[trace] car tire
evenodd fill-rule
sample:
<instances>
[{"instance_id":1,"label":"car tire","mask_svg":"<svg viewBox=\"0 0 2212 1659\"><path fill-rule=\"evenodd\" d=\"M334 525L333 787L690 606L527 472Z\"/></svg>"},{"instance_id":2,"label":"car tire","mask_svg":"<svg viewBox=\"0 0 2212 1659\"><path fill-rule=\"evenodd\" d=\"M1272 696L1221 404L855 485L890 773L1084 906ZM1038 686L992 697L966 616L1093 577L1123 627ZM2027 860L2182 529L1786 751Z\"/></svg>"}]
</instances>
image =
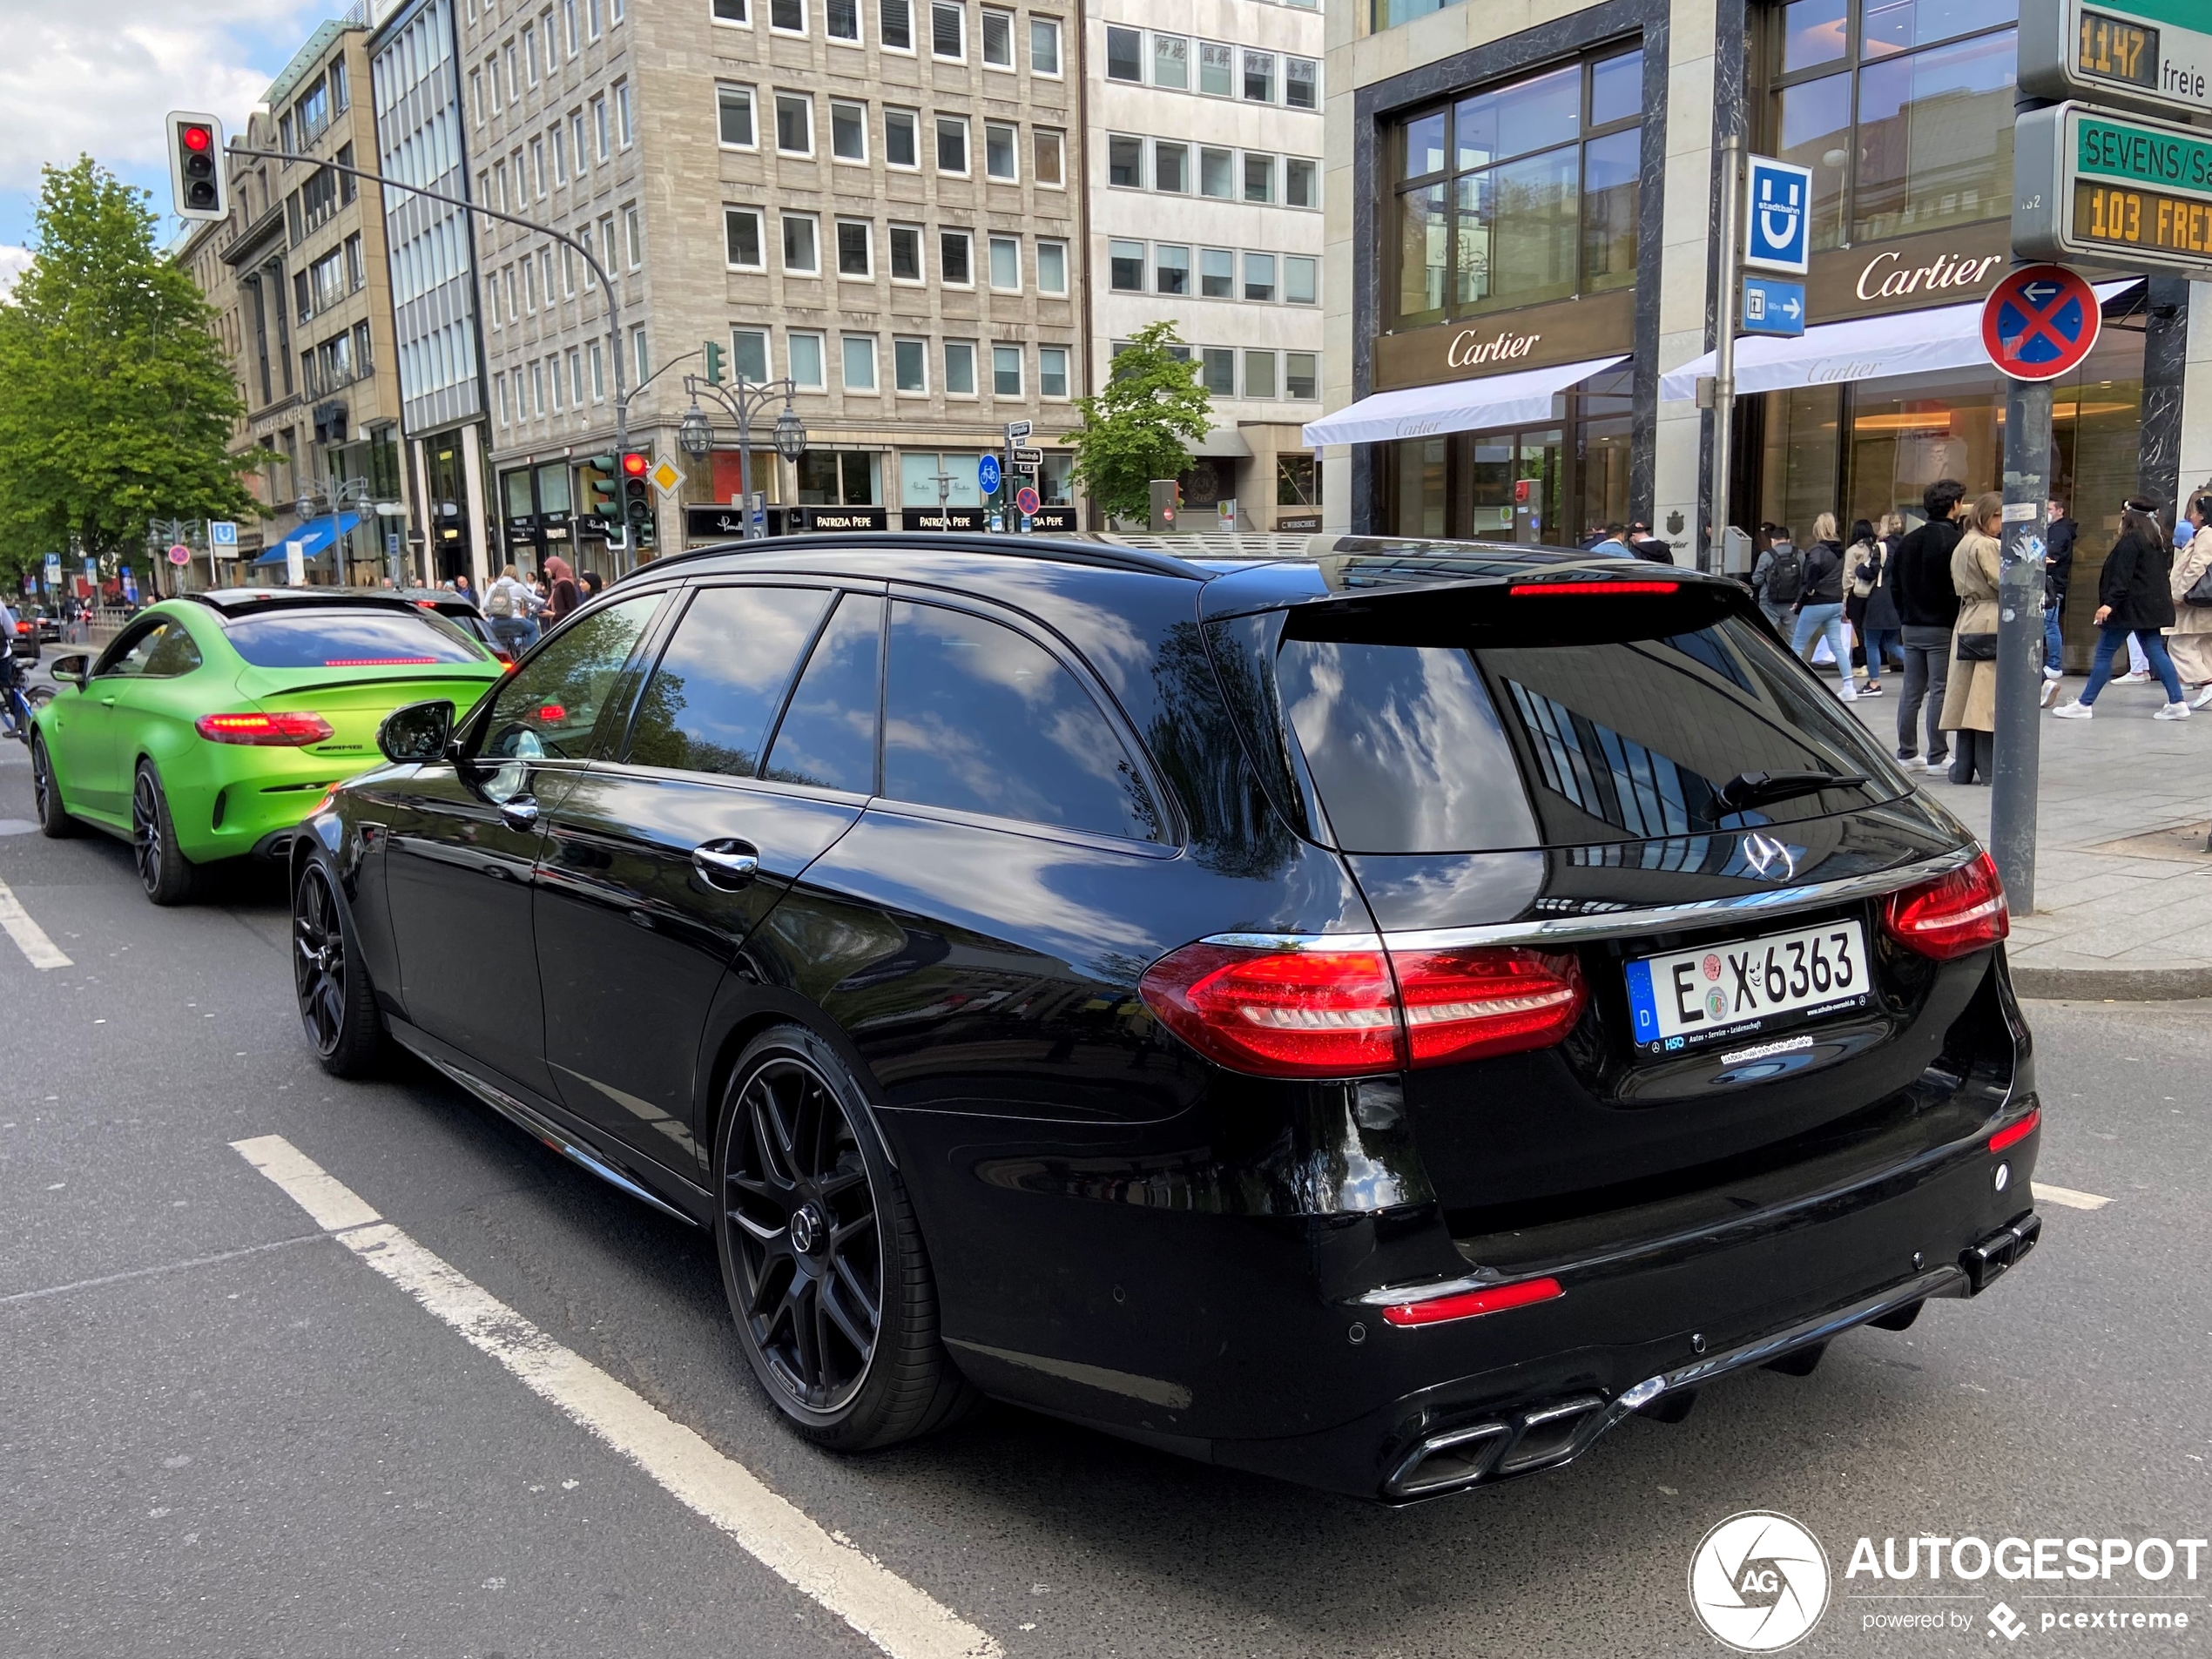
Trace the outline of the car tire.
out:
<instances>
[{"instance_id":1,"label":"car tire","mask_svg":"<svg viewBox=\"0 0 2212 1659\"><path fill-rule=\"evenodd\" d=\"M374 1070L381 1057L384 1034L374 990L338 880L325 861L310 857L293 886L292 934L296 1003L306 1036L323 1069L335 1076L356 1079Z\"/></svg>"},{"instance_id":2,"label":"car tire","mask_svg":"<svg viewBox=\"0 0 2212 1659\"><path fill-rule=\"evenodd\" d=\"M67 839L77 834L81 826L64 808L43 734L34 732L30 738L35 808L40 830L48 839Z\"/></svg>"},{"instance_id":3,"label":"car tire","mask_svg":"<svg viewBox=\"0 0 2212 1659\"><path fill-rule=\"evenodd\" d=\"M151 760L138 762L132 789L130 838L140 884L150 900L157 906L168 907L190 902L198 886L199 870L177 846L173 823L158 774Z\"/></svg>"},{"instance_id":4,"label":"car tire","mask_svg":"<svg viewBox=\"0 0 2212 1659\"><path fill-rule=\"evenodd\" d=\"M859 1453L907 1440L945 1427L968 1412L979 1397L953 1364L940 1339L937 1296L923 1241L900 1179L881 1150L861 1088L826 1042L802 1027L784 1024L760 1034L743 1050L724 1093L715 1143L718 1202L714 1225L724 1282L742 1345L763 1388L799 1433L829 1450Z\"/></svg>"}]
</instances>

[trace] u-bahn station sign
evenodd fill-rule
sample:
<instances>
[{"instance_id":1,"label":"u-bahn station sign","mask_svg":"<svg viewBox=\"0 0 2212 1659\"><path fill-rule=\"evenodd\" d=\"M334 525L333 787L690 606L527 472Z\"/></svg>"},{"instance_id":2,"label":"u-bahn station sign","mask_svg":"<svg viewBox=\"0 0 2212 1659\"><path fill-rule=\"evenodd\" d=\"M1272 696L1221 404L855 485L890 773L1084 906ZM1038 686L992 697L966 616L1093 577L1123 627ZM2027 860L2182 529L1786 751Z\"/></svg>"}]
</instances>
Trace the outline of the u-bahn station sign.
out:
<instances>
[{"instance_id":1,"label":"u-bahn station sign","mask_svg":"<svg viewBox=\"0 0 2212 1659\"><path fill-rule=\"evenodd\" d=\"M2197 278L2212 277L2212 132L2068 103L2022 115L2016 125L2013 237L2017 253L2056 261L2169 272Z\"/></svg>"}]
</instances>

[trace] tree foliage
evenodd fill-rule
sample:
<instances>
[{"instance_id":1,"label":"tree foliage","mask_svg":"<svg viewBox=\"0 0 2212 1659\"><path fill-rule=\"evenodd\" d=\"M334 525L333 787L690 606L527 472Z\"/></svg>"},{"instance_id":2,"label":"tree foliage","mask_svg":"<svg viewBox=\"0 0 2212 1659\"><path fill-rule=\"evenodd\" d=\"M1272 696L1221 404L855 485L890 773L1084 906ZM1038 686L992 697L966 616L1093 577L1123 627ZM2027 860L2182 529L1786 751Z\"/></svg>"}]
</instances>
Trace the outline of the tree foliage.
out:
<instances>
[{"instance_id":1,"label":"tree foliage","mask_svg":"<svg viewBox=\"0 0 2212 1659\"><path fill-rule=\"evenodd\" d=\"M1175 353L1183 344L1173 322L1163 320L1139 329L1113 359L1109 383L1102 394L1075 400L1083 424L1069 436L1076 453L1074 476L1108 515L1142 523L1149 518L1150 480L1175 477L1188 468L1188 446L1203 439L1211 426L1211 396L1198 384L1197 363Z\"/></svg>"},{"instance_id":2,"label":"tree foliage","mask_svg":"<svg viewBox=\"0 0 2212 1659\"><path fill-rule=\"evenodd\" d=\"M84 156L71 166L44 169L32 261L0 307L0 570L20 571L50 552L130 555L143 548L151 519L251 516L256 507L239 481L241 459L226 452L243 406L206 300L188 273L160 256L145 196Z\"/></svg>"}]
</instances>

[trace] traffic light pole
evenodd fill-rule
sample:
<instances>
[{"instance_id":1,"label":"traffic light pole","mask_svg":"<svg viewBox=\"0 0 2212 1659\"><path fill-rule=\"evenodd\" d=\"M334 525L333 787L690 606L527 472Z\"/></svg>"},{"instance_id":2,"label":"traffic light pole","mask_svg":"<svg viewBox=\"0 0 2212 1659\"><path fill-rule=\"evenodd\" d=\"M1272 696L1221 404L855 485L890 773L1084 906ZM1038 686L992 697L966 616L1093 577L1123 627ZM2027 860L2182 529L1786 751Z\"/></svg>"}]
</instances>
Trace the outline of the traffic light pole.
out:
<instances>
[{"instance_id":1,"label":"traffic light pole","mask_svg":"<svg viewBox=\"0 0 2212 1659\"><path fill-rule=\"evenodd\" d=\"M567 233L518 215L489 208L468 199L390 179L374 170L332 161L321 161L316 166L374 182L384 188L408 192L425 199L455 206L486 219L512 224L543 235L578 253L598 280L605 300L609 346L614 375L616 424L615 446L618 454L629 449L629 404L631 395L624 368L617 298L613 283L588 244ZM233 143L226 147L226 155L296 164L303 159L297 156Z\"/></svg>"}]
</instances>

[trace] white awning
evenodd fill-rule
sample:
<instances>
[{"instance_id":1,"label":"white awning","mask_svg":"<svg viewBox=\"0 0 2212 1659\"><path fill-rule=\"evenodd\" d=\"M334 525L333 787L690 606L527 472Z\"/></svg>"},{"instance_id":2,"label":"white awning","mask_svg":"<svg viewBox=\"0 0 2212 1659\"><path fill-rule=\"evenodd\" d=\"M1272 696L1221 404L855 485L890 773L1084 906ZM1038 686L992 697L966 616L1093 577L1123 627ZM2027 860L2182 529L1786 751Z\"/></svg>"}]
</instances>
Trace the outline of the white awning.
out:
<instances>
[{"instance_id":1,"label":"white awning","mask_svg":"<svg viewBox=\"0 0 2212 1659\"><path fill-rule=\"evenodd\" d=\"M1302 428L1308 446L1379 442L1531 423L1550 419L1553 397L1569 386L1629 361L1618 355L1546 368L1375 394Z\"/></svg>"},{"instance_id":2,"label":"white awning","mask_svg":"<svg viewBox=\"0 0 2212 1659\"><path fill-rule=\"evenodd\" d=\"M1187 446L1189 453L1195 457L1248 457L1252 454L1249 443L1236 428L1223 428L1210 430L1204 438Z\"/></svg>"},{"instance_id":3,"label":"white awning","mask_svg":"<svg viewBox=\"0 0 2212 1659\"><path fill-rule=\"evenodd\" d=\"M1738 395L1865 381L1936 371L1991 366L1981 336L1982 301L1814 326L1799 337L1741 336L1736 345L1735 375ZM1696 381L1714 374L1715 354L1711 352L1661 376L1662 401L1691 401L1696 397ZM2140 278L2095 285L2100 301L2108 301L2138 285Z\"/></svg>"}]
</instances>

